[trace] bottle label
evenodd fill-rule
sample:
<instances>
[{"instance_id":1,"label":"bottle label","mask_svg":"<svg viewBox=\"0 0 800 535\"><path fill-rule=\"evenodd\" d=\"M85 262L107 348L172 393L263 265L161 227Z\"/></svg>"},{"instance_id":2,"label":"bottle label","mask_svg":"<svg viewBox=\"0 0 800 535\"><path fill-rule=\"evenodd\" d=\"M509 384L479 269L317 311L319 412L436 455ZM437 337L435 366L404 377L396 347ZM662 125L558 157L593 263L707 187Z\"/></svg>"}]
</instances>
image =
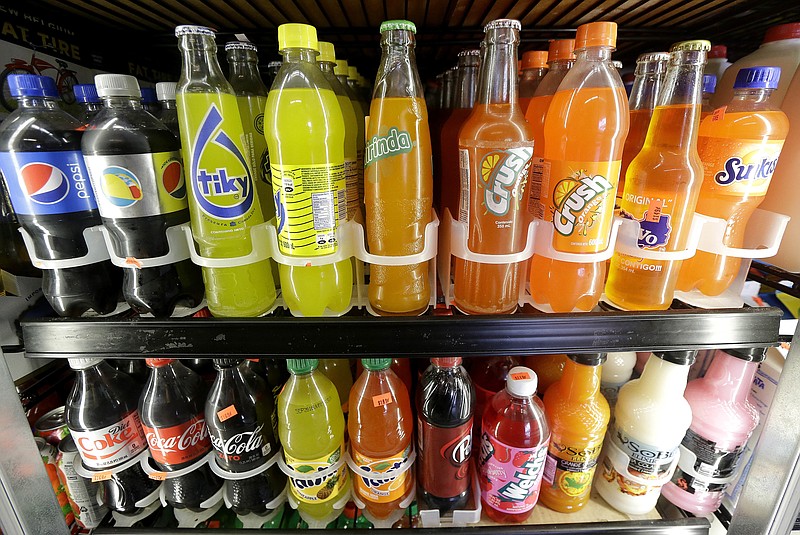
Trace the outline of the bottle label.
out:
<instances>
[{"instance_id":1,"label":"bottle label","mask_svg":"<svg viewBox=\"0 0 800 535\"><path fill-rule=\"evenodd\" d=\"M136 154L112 156L90 155L85 157L86 163L100 213L104 218L133 218L163 215L187 209L186 189L179 150L149 154Z\"/></svg>"},{"instance_id":2,"label":"bottle label","mask_svg":"<svg viewBox=\"0 0 800 535\"><path fill-rule=\"evenodd\" d=\"M315 479L309 479L289 478L291 483L291 491L297 500L307 503L320 503L332 499L346 485L348 473L346 464L342 464L335 472ZM284 450L286 464L295 471L303 473L326 470L341 459L344 452L343 442L339 447L329 454L317 459L298 459L291 456Z\"/></svg>"},{"instance_id":3,"label":"bottle label","mask_svg":"<svg viewBox=\"0 0 800 535\"><path fill-rule=\"evenodd\" d=\"M632 437L623 431L617 428L612 435L612 442L627 456L627 469L633 474L643 479L654 480L663 479L670 471L675 460L679 454L679 447L662 449L662 446L649 445Z\"/></svg>"},{"instance_id":4,"label":"bottle label","mask_svg":"<svg viewBox=\"0 0 800 535\"><path fill-rule=\"evenodd\" d=\"M0 169L7 185L11 203L16 213L27 215L51 215L96 210L97 206L82 153L78 151L55 151L51 152L0 152Z\"/></svg>"},{"instance_id":5,"label":"bottle label","mask_svg":"<svg viewBox=\"0 0 800 535\"><path fill-rule=\"evenodd\" d=\"M546 209L542 201L543 176L550 176L550 163L542 157L534 157L531 161L531 168L529 180L528 211L535 219L544 220Z\"/></svg>"},{"instance_id":6,"label":"bottle label","mask_svg":"<svg viewBox=\"0 0 800 535\"><path fill-rule=\"evenodd\" d=\"M734 479L738 462L742 453L744 443L731 450L719 448L716 443L701 436L691 429L689 429L681 444L678 468L671 481L684 490L692 494L704 492L719 492L724 491L728 484Z\"/></svg>"},{"instance_id":7,"label":"bottle label","mask_svg":"<svg viewBox=\"0 0 800 535\"><path fill-rule=\"evenodd\" d=\"M570 498L574 498L587 495L589 491L594 473L602 447L602 437L601 440L577 447L552 439L549 444L543 478L546 484L558 490Z\"/></svg>"},{"instance_id":8,"label":"bottle label","mask_svg":"<svg viewBox=\"0 0 800 535\"><path fill-rule=\"evenodd\" d=\"M481 499L495 510L510 514L520 514L531 510L537 504L547 453L547 440L537 447L529 448L518 448L505 444L483 431L480 454L481 486Z\"/></svg>"},{"instance_id":9,"label":"bottle label","mask_svg":"<svg viewBox=\"0 0 800 535\"><path fill-rule=\"evenodd\" d=\"M352 220L360 206L359 191L359 169L357 160L349 160L345 159L345 178L346 186L347 208L347 219Z\"/></svg>"},{"instance_id":10,"label":"bottle label","mask_svg":"<svg viewBox=\"0 0 800 535\"><path fill-rule=\"evenodd\" d=\"M698 140L698 151L703 162L704 176L700 194L704 199L718 195L731 195L739 197L760 197L765 196L778 161L784 142L783 140L772 140L756 141L700 136Z\"/></svg>"},{"instance_id":11,"label":"bottle label","mask_svg":"<svg viewBox=\"0 0 800 535\"><path fill-rule=\"evenodd\" d=\"M227 437L215 426L209 428L210 441L218 458L218 464L227 470L234 472L245 471L267 459L271 451L271 447L264 435L265 424L261 423L251 430L238 433Z\"/></svg>"},{"instance_id":12,"label":"bottle label","mask_svg":"<svg viewBox=\"0 0 800 535\"><path fill-rule=\"evenodd\" d=\"M674 204L673 199L655 198L625 194L621 203L620 216L629 219L638 221L640 226L640 233L637 243L640 248L663 251L670 242L672 236L671 211Z\"/></svg>"},{"instance_id":13,"label":"bottle label","mask_svg":"<svg viewBox=\"0 0 800 535\"><path fill-rule=\"evenodd\" d=\"M124 416L120 421L108 427L89 431L71 431L82 460L87 467L93 469L100 469L113 467L130 459L144 451L147 445L140 421L138 411L132 411Z\"/></svg>"},{"instance_id":14,"label":"bottle label","mask_svg":"<svg viewBox=\"0 0 800 535\"><path fill-rule=\"evenodd\" d=\"M429 493L435 496L443 498L455 497L465 492L469 485L469 463L472 446L472 418L460 426L451 428L436 427L420 419L418 421L418 472L420 479L420 485Z\"/></svg>"},{"instance_id":15,"label":"bottle label","mask_svg":"<svg viewBox=\"0 0 800 535\"><path fill-rule=\"evenodd\" d=\"M396 127L392 125L388 130L385 136L374 135L366 144L365 149L365 168L382 159L388 158L397 155L409 153L412 151L414 144L412 141L411 135L408 131L400 130Z\"/></svg>"},{"instance_id":16,"label":"bottle label","mask_svg":"<svg viewBox=\"0 0 800 535\"><path fill-rule=\"evenodd\" d=\"M205 419L199 415L183 423L172 427L154 428L142 425L153 460L161 465L174 466L183 464L197 459L209 451L211 444Z\"/></svg>"},{"instance_id":17,"label":"bottle label","mask_svg":"<svg viewBox=\"0 0 800 535\"><path fill-rule=\"evenodd\" d=\"M344 165L324 164L303 166L281 165L272 162L273 190L277 208L278 240L281 251L288 255L311 257L332 254L338 249L335 232L340 222L345 220L347 213L347 198Z\"/></svg>"},{"instance_id":18,"label":"bottle label","mask_svg":"<svg viewBox=\"0 0 800 535\"><path fill-rule=\"evenodd\" d=\"M407 463L411 450L411 444L406 449L389 458L375 459L362 454L352 448L353 462L364 471L374 473L376 477L366 478L354 474L358 494L362 499L375 503L388 503L401 499L409 489L412 482L408 470L398 474L396 472Z\"/></svg>"}]
</instances>

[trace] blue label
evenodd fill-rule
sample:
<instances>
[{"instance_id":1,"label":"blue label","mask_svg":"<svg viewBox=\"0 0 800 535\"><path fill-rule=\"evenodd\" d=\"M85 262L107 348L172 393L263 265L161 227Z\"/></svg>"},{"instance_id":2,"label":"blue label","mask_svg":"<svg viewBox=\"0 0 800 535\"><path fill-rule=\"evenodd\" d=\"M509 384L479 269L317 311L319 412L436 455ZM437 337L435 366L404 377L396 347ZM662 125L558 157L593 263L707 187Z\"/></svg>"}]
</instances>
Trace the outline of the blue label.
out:
<instances>
[{"instance_id":1,"label":"blue label","mask_svg":"<svg viewBox=\"0 0 800 535\"><path fill-rule=\"evenodd\" d=\"M83 157L80 151L62 151L58 152L0 152L0 167L9 191L11 203L16 213L28 215L51 215L96 210L97 206Z\"/></svg>"},{"instance_id":2,"label":"blue label","mask_svg":"<svg viewBox=\"0 0 800 535\"><path fill-rule=\"evenodd\" d=\"M638 245L640 248L651 249L666 246L669 242L671 231L670 216L665 214L660 215L657 222L650 221L648 211L645 211L642 219L637 219L632 215L622 210L619 216L639 221L640 225L640 234L638 240Z\"/></svg>"}]
</instances>

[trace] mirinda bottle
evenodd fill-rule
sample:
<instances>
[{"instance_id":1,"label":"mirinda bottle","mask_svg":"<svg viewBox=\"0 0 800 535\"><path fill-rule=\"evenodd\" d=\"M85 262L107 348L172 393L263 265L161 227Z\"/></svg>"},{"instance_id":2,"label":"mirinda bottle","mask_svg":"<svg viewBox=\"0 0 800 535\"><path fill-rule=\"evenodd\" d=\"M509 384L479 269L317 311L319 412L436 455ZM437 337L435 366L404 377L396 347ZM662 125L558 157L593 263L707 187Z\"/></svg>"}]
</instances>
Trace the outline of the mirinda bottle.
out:
<instances>
[{"instance_id":1,"label":"mirinda bottle","mask_svg":"<svg viewBox=\"0 0 800 535\"><path fill-rule=\"evenodd\" d=\"M527 176L533 149L532 132L523 115L517 99L516 61L521 24L517 20L501 19L490 22L485 28L484 54L479 73L477 102L459 134L459 154L462 176L461 200L458 220L469 226L468 246L472 252L487 254L506 254L521 251L525 248ZM463 312L471 314L501 314L514 312L518 305L520 277L520 263L504 264L484 264L455 258L454 298L456 306Z\"/></svg>"},{"instance_id":2,"label":"mirinda bottle","mask_svg":"<svg viewBox=\"0 0 800 535\"><path fill-rule=\"evenodd\" d=\"M521 64L522 72L519 84L519 102L523 112L526 113L529 105L538 87L548 71L548 51L527 51L522 56Z\"/></svg>"},{"instance_id":3,"label":"mirinda bottle","mask_svg":"<svg viewBox=\"0 0 800 535\"><path fill-rule=\"evenodd\" d=\"M541 183L541 210L544 221L553 222L554 230L552 246L555 250L570 253L596 253L606 250L609 244L615 197L623 145L629 126L627 96L617 69L611 65L610 56L615 47L617 24L610 22L597 22L579 26L576 37L576 63L563 79L548 109L544 127L544 164L533 169L531 181ZM564 262L534 254L530 269L530 287L534 302L542 309L555 312L588 311L596 306L601 295L605 272L605 262Z\"/></svg>"}]
</instances>

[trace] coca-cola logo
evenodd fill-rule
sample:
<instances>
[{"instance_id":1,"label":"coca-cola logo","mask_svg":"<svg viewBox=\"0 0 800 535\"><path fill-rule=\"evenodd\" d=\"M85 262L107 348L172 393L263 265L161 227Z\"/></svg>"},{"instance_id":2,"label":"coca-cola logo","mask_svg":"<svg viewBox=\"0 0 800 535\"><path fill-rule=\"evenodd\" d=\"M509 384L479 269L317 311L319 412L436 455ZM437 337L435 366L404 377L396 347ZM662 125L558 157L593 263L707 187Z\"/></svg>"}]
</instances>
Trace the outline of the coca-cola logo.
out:
<instances>
[{"instance_id":1,"label":"coca-cola logo","mask_svg":"<svg viewBox=\"0 0 800 535\"><path fill-rule=\"evenodd\" d=\"M81 449L86 452L96 451L101 453L109 449L117 450L124 446L135 438L137 434L128 421L123 421L107 430L104 434L97 436L81 436L78 440L78 444Z\"/></svg>"},{"instance_id":2,"label":"coca-cola logo","mask_svg":"<svg viewBox=\"0 0 800 535\"><path fill-rule=\"evenodd\" d=\"M227 439L210 432L210 438L212 446L225 458L240 457L244 454L250 453L256 451L260 452L264 443L263 436L264 423L257 426L254 430L236 434Z\"/></svg>"},{"instance_id":3,"label":"coca-cola logo","mask_svg":"<svg viewBox=\"0 0 800 535\"><path fill-rule=\"evenodd\" d=\"M180 435L170 435L163 430L149 429L146 436L149 447L153 450L157 450L164 455L178 451L184 452L203 445L209 438L208 430L204 419L198 419L185 428Z\"/></svg>"}]
</instances>

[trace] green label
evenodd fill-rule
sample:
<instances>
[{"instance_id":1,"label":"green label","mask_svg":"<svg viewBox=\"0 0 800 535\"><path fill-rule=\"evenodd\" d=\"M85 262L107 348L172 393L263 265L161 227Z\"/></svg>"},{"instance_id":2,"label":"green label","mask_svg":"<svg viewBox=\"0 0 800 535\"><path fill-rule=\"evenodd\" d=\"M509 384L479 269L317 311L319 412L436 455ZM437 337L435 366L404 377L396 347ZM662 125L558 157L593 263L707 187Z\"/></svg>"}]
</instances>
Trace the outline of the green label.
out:
<instances>
[{"instance_id":1,"label":"green label","mask_svg":"<svg viewBox=\"0 0 800 535\"><path fill-rule=\"evenodd\" d=\"M396 127L390 127L385 136L373 136L366 145L365 150L365 166L368 166L377 161L382 159L401 154L410 153L413 148L413 143L409 132L400 130Z\"/></svg>"}]
</instances>

